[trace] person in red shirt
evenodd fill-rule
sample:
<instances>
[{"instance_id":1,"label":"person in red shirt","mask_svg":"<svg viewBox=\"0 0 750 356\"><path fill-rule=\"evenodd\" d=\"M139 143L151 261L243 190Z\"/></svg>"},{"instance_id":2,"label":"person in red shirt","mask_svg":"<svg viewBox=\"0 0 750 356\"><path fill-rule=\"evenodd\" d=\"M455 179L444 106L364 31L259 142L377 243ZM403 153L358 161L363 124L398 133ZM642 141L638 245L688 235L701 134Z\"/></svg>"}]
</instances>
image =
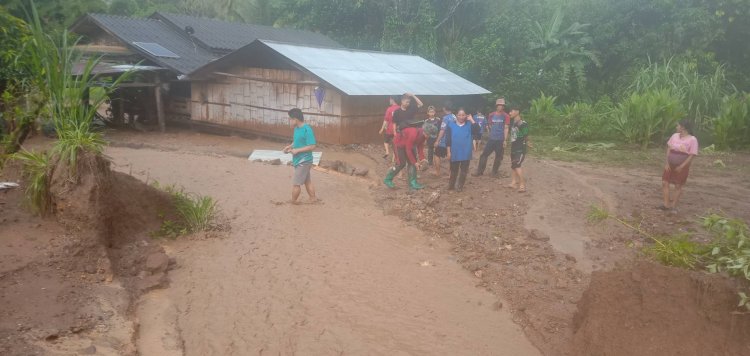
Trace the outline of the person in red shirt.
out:
<instances>
[{"instance_id":1,"label":"person in red shirt","mask_svg":"<svg viewBox=\"0 0 750 356\"><path fill-rule=\"evenodd\" d=\"M387 175L384 180L384 184L390 188L395 188L393 179L408 163L408 175L410 188L416 190L425 188L417 182L417 169L418 161L425 161L424 150L424 146L428 137L435 134L436 128L427 128L427 132L422 128L408 127L402 129L400 134L396 136L394 143L397 151L397 164L389 170ZM417 152L415 157L415 147Z\"/></svg>"},{"instance_id":2,"label":"person in red shirt","mask_svg":"<svg viewBox=\"0 0 750 356\"><path fill-rule=\"evenodd\" d=\"M384 120L379 132L380 136L384 134L384 141L385 155L382 157L385 159L392 154L390 152L391 145L392 147L395 131L395 126L393 123L393 114L396 110L400 109L400 105L398 103L399 99L395 96L389 98L390 105L387 109L384 116ZM394 148L393 156L394 156L393 160L395 160L395 155L396 153Z\"/></svg>"}]
</instances>

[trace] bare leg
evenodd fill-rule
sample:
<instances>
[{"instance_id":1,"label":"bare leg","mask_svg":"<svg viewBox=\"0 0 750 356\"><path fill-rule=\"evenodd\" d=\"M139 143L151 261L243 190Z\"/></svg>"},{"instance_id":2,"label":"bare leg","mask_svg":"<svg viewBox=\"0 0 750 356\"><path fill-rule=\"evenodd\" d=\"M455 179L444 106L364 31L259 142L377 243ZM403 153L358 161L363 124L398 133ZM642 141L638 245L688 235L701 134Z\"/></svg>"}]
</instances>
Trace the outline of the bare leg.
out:
<instances>
[{"instance_id":1,"label":"bare leg","mask_svg":"<svg viewBox=\"0 0 750 356\"><path fill-rule=\"evenodd\" d=\"M670 208L670 198L669 183L670 182L662 180L663 200L663 206L667 208Z\"/></svg>"},{"instance_id":2,"label":"bare leg","mask_svg":"<svg viewBox=\"0 0 750 356\"><path fill-rule=\"evenodd\" d=\"M309 178L305 184L305 186L306 190L309 197L309 202L314 202L318 201L315 190L314 186Z\"/></svg>"},{"instance_id":3,"label":"bare leg","mask_svg":"<svg viewBox=\"0 0 750 356\"><path fill-rule=\"evenodd\" d=\"M514 170L513 171L514 175L517 176L518 181L520 190L525 191L525 180L523 176L523 171L520 167Z\"/></svg>"},{"instance_id":4,"label":"bare leg","mask_svg":"<svg viewBox=\"0 0 750 356\"><path fill-rule=\"evenodd\" d=\"M387 156L391 155L390 154L390 144L386 142L385 144L384 142L385 154Z\"/></svg>"},{"instance_id":5,"label":"bare leg","mask_svg":"<svg viewBox=\"0 0 750 356\"><path fill-rule=\"evenodd\" d=\"M441 174L441 158L437 156L434 156L434 158L435 174L436 176L440 176Z\"/></svg>"},{"instance_id":6,"label":"bare leg","mask_svg":"<svg viewBox=\"0 0 750 356\"><path fill-rule=\"evenodd\" d=\"M675 209L677 205L682 193L682 189L683 185L679 185L677 184L675 186L675 190L674 197L673 199L671 208Z\"/></svg>"},{"instance_id":7,"label":"bare leg","mask_svg":"<svg viewBox=\"0 0 750 356\"><path fill-rule=\"evenodd\" d=\"M294 204L298 204L298 201L297 201L301 193L301 186L297 185L294 185L293 188L292 192L292 196L291 203Z\"/></svg>"},{"instance_id":8,"label":"bare leg","mask_svg":"<svg viewBox=\"0 0 750 356\"><path fill-rule=\"evenodd\" d=\"M512 172L512 180L510 184L508 186L509 188L513 188L515 189L520 179L517 179L517 173L515 169L513 169Z\"/></svg>"}]
</instances>

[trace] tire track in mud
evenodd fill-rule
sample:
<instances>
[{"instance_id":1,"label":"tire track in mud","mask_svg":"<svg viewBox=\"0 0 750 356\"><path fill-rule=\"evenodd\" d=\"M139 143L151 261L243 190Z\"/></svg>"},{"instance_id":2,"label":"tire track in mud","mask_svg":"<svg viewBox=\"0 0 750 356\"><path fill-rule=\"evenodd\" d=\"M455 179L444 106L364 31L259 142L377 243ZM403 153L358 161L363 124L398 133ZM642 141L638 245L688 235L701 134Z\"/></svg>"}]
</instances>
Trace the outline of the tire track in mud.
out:
<instances>
[{"instance_id":1,"label":"tire track in mud","mask_svg":"<svg viewBox=\"0 0 750 356\"><path fill-rule=\"evenodd\" d=\"M187 191L210 195L218 199L224 214L233 220L229 238L192 241L177 241L169 246L177 260L178 268L170 272L171 286L166 292L177 311L177 326L181 333L185 355L308 354L408 354L539 355L507 311L494 308L497 297L476 287L477 279L455 263L443 241L430 239L414 228L404 226L396 217L385 217L375 205L366 187L344 177L313 173L323 204L299 206L271 204L288 196L291 169L254 164L237 158L113 148L107 152L121 167L131 164L147 176L166 184L184 185Z\"/></svg>"}]
</instances>

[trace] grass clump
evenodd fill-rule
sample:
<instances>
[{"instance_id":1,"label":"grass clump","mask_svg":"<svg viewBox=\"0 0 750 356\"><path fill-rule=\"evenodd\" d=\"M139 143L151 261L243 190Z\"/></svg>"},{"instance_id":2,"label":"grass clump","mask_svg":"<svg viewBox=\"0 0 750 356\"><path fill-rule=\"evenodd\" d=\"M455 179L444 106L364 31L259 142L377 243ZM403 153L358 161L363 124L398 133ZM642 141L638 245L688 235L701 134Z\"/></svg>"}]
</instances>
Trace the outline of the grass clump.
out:
<instances>
[{"instance_id":1,"label":"grass clump","mask_svg":"<svg viewBox=\"0 0 750 356\"><path fill-rule=\"evenodd\" d=\"M27 186L24 191L25 197L27 203L33 211L43 216L50 212L51 208L50 180L52 167L49 154L43 152L39 153L23 150L16 153L12 156L15 160L21 163L24 177L27 181Z\"/></svg>"},{"instance_id":2,"label":"grass clump","mask_svg":"<svg viewBox=\"0 0 750 356\"><path fill-rule=\"evenodd\" d=\"M171 185L161 188L171 196L173 205L176 213L176 220L165 219L162 224L159 231L154 234L157 236L174 238L192 233L204 231L208 231L214 228L214 223L218 213L218 207L216 202L212 197L199 195L190 193L186 193L183 189ZM159 188L158 183L153 183L155 187Z\"/></svg>"}]
</instances>

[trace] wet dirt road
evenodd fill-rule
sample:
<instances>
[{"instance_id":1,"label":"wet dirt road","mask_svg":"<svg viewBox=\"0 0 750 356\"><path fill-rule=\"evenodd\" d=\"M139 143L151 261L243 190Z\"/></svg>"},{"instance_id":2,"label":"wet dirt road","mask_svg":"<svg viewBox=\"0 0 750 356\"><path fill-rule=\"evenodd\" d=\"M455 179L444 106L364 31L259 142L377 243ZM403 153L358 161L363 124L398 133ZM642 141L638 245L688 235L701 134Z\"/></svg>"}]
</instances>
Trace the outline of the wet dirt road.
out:
<instances>
[{"instance_id":1,"label":"wet dirt road","mask_svg":"<svg viewBox=\"0 0 750 356\"><path fill-rule=\"evenodd\" d=\"M171 285L155 302L144 301L151 315L139 315L142 330L149 330L149 339L138 344L143 355L159 353L194 355L323 355L340 354L435 355L539 355L505 309L497 307L497 297L475 286L479 280L458 265L444 242L430 238L414 228L405 226L398 218L384 215L374 203L366 184L349 178L312 172L323 204L296 206L274 203L288 200L292 168L251 163L243 159L145 149L111 148L106 152L114 159L115 169L163 184L183 185L187 191L210 195L218 200L224 216L230 219L232 228L228 238L173 242L166 247L176 259L178 268L170 272Z\"/></svg>"}]
</instances>

